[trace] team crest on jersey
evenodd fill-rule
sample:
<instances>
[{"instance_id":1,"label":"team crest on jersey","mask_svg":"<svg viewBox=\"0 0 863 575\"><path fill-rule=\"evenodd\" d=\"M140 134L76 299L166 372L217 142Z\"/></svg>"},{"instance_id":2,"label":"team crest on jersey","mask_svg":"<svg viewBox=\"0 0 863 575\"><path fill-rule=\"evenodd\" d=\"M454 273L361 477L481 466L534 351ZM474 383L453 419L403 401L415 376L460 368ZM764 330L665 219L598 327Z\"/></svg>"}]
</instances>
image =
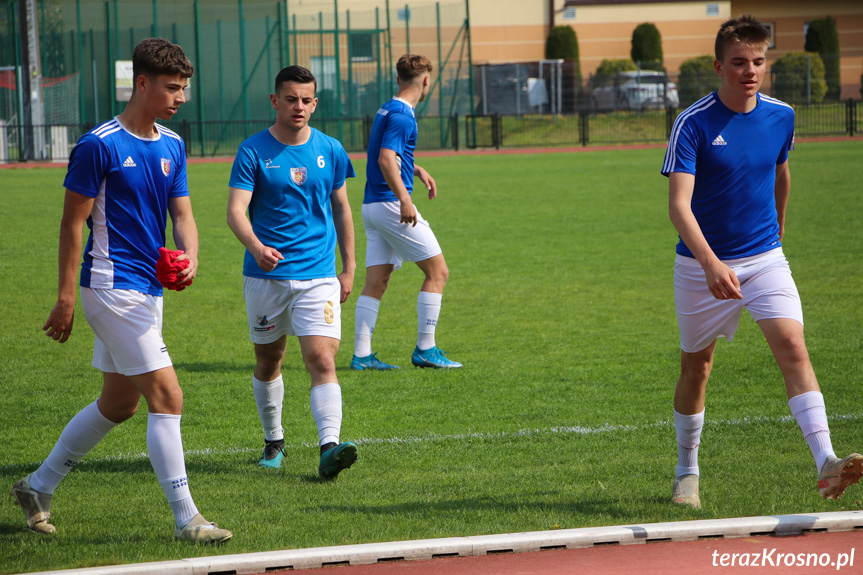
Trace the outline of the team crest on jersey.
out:
<instances>
[{"instance_id":1,"label":"team crest on jersey","mask_svg":"<svg viewBox=\"0 0 863 575\"><path fill-rule=\"evenodd\" d=\"M163 158L161 160L161 168L163 173L166 177L170 175L171 171L171 160Z\"/></svg>"},{"instance_id":2,"label":"team crest on jersey","mask_svg":"<svg viewBox=\"0 0 863 575\"><path fill-rule=\"evenodd\" d=\"M307 178L307 169L304 167L300 168L290 168L292 181L297 185L303 185Z\"/></svg>"}]
</instances>

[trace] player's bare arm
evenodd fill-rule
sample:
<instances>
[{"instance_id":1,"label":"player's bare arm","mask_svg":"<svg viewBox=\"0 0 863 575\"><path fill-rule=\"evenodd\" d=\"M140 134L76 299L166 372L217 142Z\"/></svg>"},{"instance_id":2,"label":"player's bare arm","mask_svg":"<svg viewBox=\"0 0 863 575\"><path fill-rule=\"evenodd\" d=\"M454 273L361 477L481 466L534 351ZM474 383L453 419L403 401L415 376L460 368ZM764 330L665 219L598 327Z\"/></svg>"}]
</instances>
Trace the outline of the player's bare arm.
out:
<instances>
[{"instance_id":1,"label":"player's bare arm","mask_svg":"<svg viewBox=\"0 0 863 575\"><path fill-rule=\"evenodd\" d=\"M778 220L780 241L783 239L785 231L785 222L786 210L790 192L790 171L787 159L785 162L776 166L776 177L774 189L774 194Z\"/></svg>"},{"instance_id":2,"label":"player's bare arm","mask_svg":"<svg viewBox=\"0 0 863 575\"><path fill-rule=\"evenodd\" d=\"M255 259L258 266L265 272L269 272L275 269L279 261L284 259L283 255L274 248L266 246L259 241L246 214L252 196L252 192L238 188L230 187L227 214L227 222L236 237L249 251Z\"/></svg>"},{"instance_id":3,"label":"player's bare arm","mask_svg":"<svg viewBox=\"0 0 863 575\"><path fill-rule=\"evenodd\" d=\"M198 254L199 248L197 226L193 215L190 196L181 197L169 198L168 203L168 210L172 221L173 237L177 249L183 250L184 254L178 257L178 261L188 260L190 266L178 273L178 284L187 285L195 278L198 265Z\"/></svg>"},{"instance_id":4,"label":"player's bare arm","mask_svg":"<svg viewBox=\"0 0 863 575\"><path fill-rule=\"evenodd\" d=\"M416 211L408 191L401 180L401 174L396 152L386 148L381 148L378 161L383 175L390 189L400 202L400 223L407 223L416 226L417 220Z\"/></svg>"},{"instance_id":5,"label":"player's bare arm","mask_svg":"<svg viewBox=\"0 0 863 575\"><path fill-rule=\"evenodd\" d=\"M74 321L74 310L76 298L76 281L82 250L82 232L84 224L91 212L95 199L66 189L63 213L60 226L59 243L59 259L58 298L47 320L42 328L47 336L61 343L65 343L71 334Z\"/></svg>"},{"instance_id":6,"label":"player's bare arm","mask_svg":"<svg viewBox=\"0 0 863 575\"><path fill-rule=\"evenodd\" d=\"M414 176L419 178L428 191L428 196L430 200L435 198L437 194L437 187L434 178L430 175L428 171L418 165L415 164L414 169Z\"/></svg>"},{"instance_id":7,"label":"player's bare arm","mask_svg":"<svg viewBox=\"0 0 863 575\"><path fill-rule=\"evenodd\" d=\"M709 289L716 299L742 299L739 280L733 270L718 259L706 240L691 208L691 204L695 181L695 175L686 173L674 172L669 174L669 217L683 241L703 268Z\"/></svg>"},{"instance_id":8,"label":"player's bare arm","mask_svg":"<svg viewBox=\"0 0 863 575\"><path fill-rule=\"evenodd\" d=\"M337 238L342 264L342 272L337 276L341 289L340 302L344 303L348 298L352 290L356 267L355 250L355 239L352 215L345 184L342 187L332 193L331 202L334 224L337 234Z\"/></svg>"}]
</instances>

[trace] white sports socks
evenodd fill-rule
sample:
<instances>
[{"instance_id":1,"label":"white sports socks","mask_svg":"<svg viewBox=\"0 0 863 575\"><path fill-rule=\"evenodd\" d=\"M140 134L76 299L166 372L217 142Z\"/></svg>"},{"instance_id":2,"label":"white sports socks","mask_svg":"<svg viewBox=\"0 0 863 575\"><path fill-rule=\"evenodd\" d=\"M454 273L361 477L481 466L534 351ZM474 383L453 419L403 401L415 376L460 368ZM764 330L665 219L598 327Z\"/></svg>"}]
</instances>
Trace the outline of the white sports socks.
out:
<instances>
[{"instance_id":1,"label":"white sports socks","mask_svg":"<svg viewBox=\"0 0 863 575\"><path fill-rule=\"evenodd\" d=\"M417 300L418 328L417 348L421 350L426 350L435 347L435 331L441 308L442 294L420 291Z\"/></svg>"},{"instance_id":2,"label":"white sports socks","mask_svg":"<svg viewBox=\"0 0 863 575\"><path fill-rule=\"evenodd\" d=\"M371 342L378 314L380 304L380 300L367 296L362 295L357 298L355 317L355 350L354 355L358 357L367 357L372 353Z\"/></svg>"},{"instance_id":3,"label":"white sports socks","mask_svg":"<svg viewBox=\"0 0 863 575\"><path fill-rule=\"evenodd\" d=\"M330 443L339 443L340 431L342 416L342 402L340 385L336 383L325 383L311 388L310 397L311 410L318 430L320 446Z\"/></svg>"},{"instance_id":4,"label":"white sports socks","mask_svg":"<svg viewBox=\"0 0 863 575\"><path fill-rule=\"evenodd\" d=\"M95 400L79 412L66 426L52 451L36 472L30 477L30 484L33 489L41 493L53 494L60 482L73 467L114 428L117 424L104 417L99 410Z\"/></svg>"},{"instance_id":5,"label":"white sports socks","mask_svg":"<svg viewBox=\"0 0 863 575\"><path fill-rule=\"evenodd\" d=\"M147 442L149 459L172 510L177 528L183 528L198 512L190 492L186 472L180 427L181 415L148 413Z\"/></svg>"},{"instance_id":6,"label":"white sports socks","mask_svg":"<svg viewBox=\"0 0 863 575\"><path fill-rule=\"evenodd\" d=\"M835 457L830 436L825 404L822 393L813 391L804 393L788 399L788 405L800 428L810 448L819 473L825 461L831 456Z\"/></svg>"},{"instance_id":7,"label":"white sports socks","mask_svg":"<svg viewBox=\"0 0 863 575\"><path fill-rule=\"evenodd\" d=\"M675 476L680 477L684 475L699 475L698 460L698 448L704 421L704 411L693 415L683 415L674 410L674 417L678 449L678 461Z\"/></svg>"},{"instance_id":8,"label":"white sports socks","mask_svg":"<svg viewBox=\"0 0 863 575\"><path fill-rule=\"evenodd\" d=\"M284 397L284 386L282 377L280 374L276 379L270 382L262 382L253 376L253 386L256 405L265 435L265 439L269 441L280 440L284 438L282 423L282 409Z\"/></svg>"}]
</instances>

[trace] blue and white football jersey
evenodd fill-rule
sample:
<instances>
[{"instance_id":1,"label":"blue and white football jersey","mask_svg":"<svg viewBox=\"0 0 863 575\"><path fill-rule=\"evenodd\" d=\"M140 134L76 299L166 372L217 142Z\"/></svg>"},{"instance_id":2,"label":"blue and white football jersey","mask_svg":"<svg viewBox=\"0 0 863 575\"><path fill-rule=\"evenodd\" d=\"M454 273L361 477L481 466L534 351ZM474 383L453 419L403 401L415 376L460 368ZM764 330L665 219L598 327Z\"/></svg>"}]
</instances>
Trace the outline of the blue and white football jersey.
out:
<instances>
[{"instance_id":1,"label":"blue and white football jersey","mask_svg":"<svg viewBox=\"0 0 863 575\"><path fill-rule=\"evenodd\" d=\"M185 148L182 138L172 131L156 123L159 135L151 139L141 138L128 132L115 117L82 136L72 151L64 184L66 189L96 199L87 223L90 233L85 250L80 281L82 287L101 289L130 289L157 296L162 294L162 288L154 275L160 247L164 246L169 198L188 196Z\"/></svg>"},{"instance_id":2,"label":"blue and white football jersey","mask_svg":"<svg viewBox=\"0 0 863 575\"><path fill-rule=\"evenodd\" d=\"M418 133L418 128L413 107L402 99L392 98L377 111L370 133L367 155L368 160L366 170L367 179L364 196L364 204L391 201L398 201L395 195L390 189L379 165L380 149L385 148L396 152L400 168L401 178L408 192L412 192L414 184L414 154Z\"/></svg>"},{"instance_id":3,"label":"blue and white football jersey","mask_svg":"<svg viewBox=\"0 0 863 575\"><path fill-rule=\"evenodd\" d=\"M285 257L272 272L264 272L257 264L250 252L246 250L244 261L244 275L257 278L303 280L336 277L335 252L337 239L333 219L331 200L332 192L341 188L349 177L355 177L353 166L340 142L312 128L309 140L302 145L288 146L275 139L268 130L261 131L242 143L234 161L229 186L253 192L249 206L249 217L255 235L265 245L276 249Z\"/></svg>"},{"instance_id":4,"label":"blue and white football jersey","mask_svg":"<svg viewBox=\"0 0 863 575\"><path fill-rule=\"evenodd\" d=\"M756 107L748 113L739 113L728 109L714 92L698 101L678 116L674 124L662 170L663 176L675 172L695 174L695 185L691 205L693 213L710 247L720 259L735 259L759 254L781 246L774 193L776 167L786 161L794 139L794 110L784 102L759 94ZM695 257L680 239L676 252L682 256Z\"/></svg>"}]
</instances>

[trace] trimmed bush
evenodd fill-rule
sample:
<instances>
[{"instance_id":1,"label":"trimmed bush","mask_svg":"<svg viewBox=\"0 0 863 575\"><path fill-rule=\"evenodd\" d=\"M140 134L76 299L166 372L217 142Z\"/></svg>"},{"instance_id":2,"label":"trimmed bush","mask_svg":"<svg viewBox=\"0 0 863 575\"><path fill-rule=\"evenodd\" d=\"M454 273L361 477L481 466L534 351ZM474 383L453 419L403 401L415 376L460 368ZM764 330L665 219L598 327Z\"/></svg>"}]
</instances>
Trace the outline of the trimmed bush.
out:
<instances>
[{"instance_id":1,"label":"trimmed bush","mask_svg":"<svg viewBox=\"0 0 863 575\"><path fill-rule=\"evenodd\" d=\"M604 85L609 82L614 75L619 72L637 70L637 66L632 60L624 59L606 59L601 62L594 75L592 81L593 87L598 87Z\"/></svg>"},{"instance_id":2,"label":"trimmed bush","mask_svg":"<svg viewBox=\"0 0 863 575\"><path fill-rule=\"evenodd\" d=\"M579 57L579 49L577 37L575 30L569 26L555 26L550 32L546 41L545 56L548 59L555 59L574 60L578 63Z\"/></svg>"},{"instance_id":3,"label":"trimmed bush","mask_svg":"<svg viewBox=\"0 0 863 575\"><path fill-rule=\"evenodd\" d=\"M804 51L818 53L821 57L825 70L825 79L827 87L826 98L832 100L839 100L841 91L840 70L840 54L838 30L833 19L829 16L809 22L805 42Z\"/></svg>"},{"instance_id":4,"label":"trimmed bush","mask_svg":"<svg viewBox=\"0 0 863 575\"><path fill-rule=\"evenodd\" d=\"M577 35L574 29L569 26L555 26L550 32L546 42L545 58L550 59L562 59L573 63L573 68L565 67L561 98L562 97L568 112L572 112L577 108L582 97L582 84Z\"/></svg>"},{"instance_id":5,"label":"trimmed bush","mask_svg":"<svg viewBox=\"0 0 863 575\"><path fill-rule=\"evenodd\" d=\"M772 76L773 96L790 104L820 103L824 99L827 89L825 78L825 71L823 62L817 53L798 52L785 54L774 62L771 70ZM809 85L810 98L807 102L807 66L810 70Z\"/></svg>"},{"instance_id":6,"label":"trimmed bush","mask_svg":"<svg viewBox=\"0 0 863 575\"><path fill-rule=\"evenodd\" d=\"M688 59L681 64L678 82L678 89L681 106L688 106L707 94L720 88L721 80L714 67L714 57L710 55L704 55Z\"/></svg>"},{"instance_id":7,"label":"trimmed bush","mask_svg":"<svg viewBox=\"0 0 863 575\"><path fill-rule=\"evenodd\" d=\"M663 70L663 62L662 41L661 36L657 28L654 24L646 22L639 25L633 31L631 43L631 58L633 62L640 62L641 69L658 70Z\"/></svg>"}]
</instances>

